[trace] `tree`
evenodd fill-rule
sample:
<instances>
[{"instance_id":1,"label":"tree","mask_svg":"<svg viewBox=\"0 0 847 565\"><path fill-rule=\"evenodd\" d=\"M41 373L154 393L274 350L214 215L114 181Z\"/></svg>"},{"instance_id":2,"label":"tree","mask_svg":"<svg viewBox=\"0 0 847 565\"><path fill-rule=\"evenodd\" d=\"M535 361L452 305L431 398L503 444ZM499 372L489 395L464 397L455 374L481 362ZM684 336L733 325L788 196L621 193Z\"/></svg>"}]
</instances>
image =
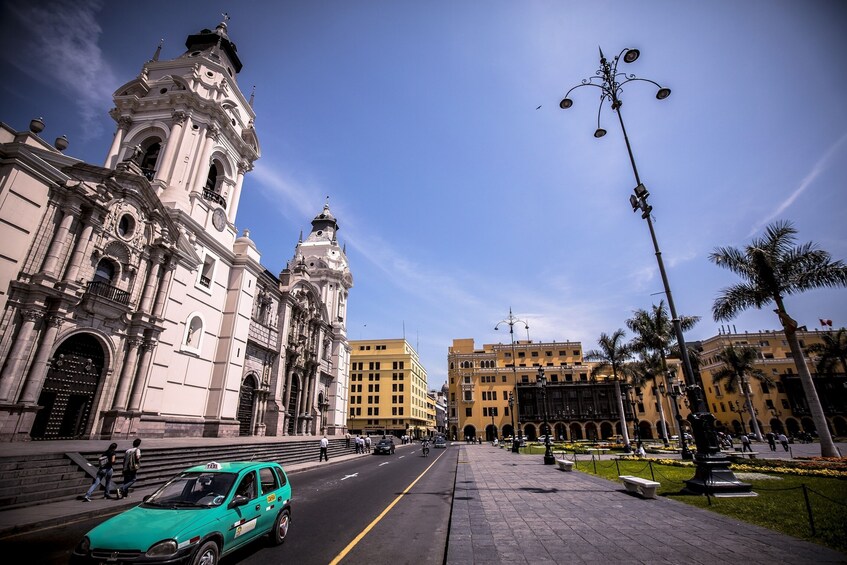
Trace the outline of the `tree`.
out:
<instances>
[{"instance_id":1,"label":"tree","mask_svg":"<svg viewBox=\"0 0 847 565\"><path fill-rule=\"evenodd\" d=\"M604 371L611 369L615 388L621 428L626 452L630 452L631 448L624 411L620 382L620 377L625 376L627 372L627 362L631 356L631 351L629 345L623 342L625 333L621 328L609 335L602 333L598 341L599 350L590 350L582 356L586 360L599 362L591 369L591 376L595 377Z\"/></svg>"},{"instance_id":2,"label":"tree","mask_svg":"<svg viewBox=\"0 0 847 565\"><path fill-rule=\"evenodd\" d=\"M672 321L665 306L664 301L660 301L659 305L653 305L651 311L640 309L633 312L633 317L625 321L627 326L636 334L632 343L633 349L653 351L658 354L660 362L660 373L666 377L668 372L667 362L666 360L676 344L676 336ZM663 403L657 397L661 424L661 430L663 442L666 446L669 445ZM683 331L689 330L699 321L699 317L689 316L681 316L680 325ZM656 383L656 373L652 377L655 391Z\"/></svg>"},{"instance_id":3,"label":"tree","mask_svg":"<svg viewBox=\"0 0 847 565\"><path fill-rule=\"evenodd\" d=\"M740 389L745 398L745 404L748 412L752 418L751 428L758 441L764 441L758 423L752 402L748 376L772 385L772 381L760 370L756 367L756 363L759 358L759 352L755 347L745 346L737 348L732 345L728 345L716 355L716 359L724 365L711 375L715 384L726 381L726 390L730 392Z\"/></svg>"},{"instance_id":4,"label":"tree","mask_svg":"<svg viewBox=\"0 0 847 565\"><path fill-rule=\"evenodd\" d=\"M713 316L716 321L727 321L751 307L759 309L772 304L781 324L794 360L821 444L821 454L826 457L840 457L839 453L832 439L828 424L796 334L798 323L788 315L783 301L786 296L818 288L847 286L847 267L840 261L832 261L831 256L811 242L795 246L797 231L790 222L780 221L767 226L763 237L755 239L742 250L732 247L717 248L708 256L712 262L739 275L744 281L722 289L713 306Z\"/></svg>"},{"instance_id":5,"label":"tree","mask_svg":"<svg viewBox=\"0 0 847 565\"><path fill-rule=\"evenodd\" d=\"M823 334L821 343L816 343L807 347L807 352L816 355L818 358L815 365L816 371L819 375L835 373L839 363L843 372L847 373L847 329L841 328L834 333L831 330Z\"/></svg>"}]
</instances>

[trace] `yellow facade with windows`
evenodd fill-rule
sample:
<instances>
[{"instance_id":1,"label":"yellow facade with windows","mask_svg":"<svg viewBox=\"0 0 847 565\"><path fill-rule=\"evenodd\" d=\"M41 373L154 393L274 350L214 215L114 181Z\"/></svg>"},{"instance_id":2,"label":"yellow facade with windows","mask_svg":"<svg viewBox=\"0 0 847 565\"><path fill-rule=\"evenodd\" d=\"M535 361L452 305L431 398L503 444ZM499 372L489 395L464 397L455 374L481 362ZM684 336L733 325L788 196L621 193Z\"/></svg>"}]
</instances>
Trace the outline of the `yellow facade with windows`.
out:
<instances>
[{"instance_id":1,"label":"yellow facade with windows","mask_svg":"<svg viewBox=\"0 0 847 565\"><path fill-rule=\"evenodd\" d=\"M378 340L355 340L350 342L351 354L350 399L347 426L352 434L374 435L391 434L398 437L408 434L416 438L426 435L434 424L434 405L430 408L429 403L426 370L420 362L417 351L404 339L382 339Z\"/></svg>"},{"instance_id":2,"label":"yellow facade with windows","mask_svg":"<svg viewBox=\"0 0 847 565\"><path fill-rule=\"evenodd\" d=\"M708 405L716 419L718 427L735 434L753 432L753 417L747 408L744 394L738 385L733 392L727 390L726 381L716 384L711 376L723 367L716 355L730 344L736 348L747 346L756 348L760 353L756 366L770 380L770 384L754 377L747 379L756 420L761 433L783 432L792 437L815 429L793 358L784 334L780 330L763 332L723 333L700 342L700 372ZM847 436L847 378L844 367L838 367L833 375L818 375L815 366L816 358L807 353L809 345L821 343L824 331L799 331L797 335L809 370L813 377L820 401L832 432L839 436Z\"/></svg>"}]
</instances>

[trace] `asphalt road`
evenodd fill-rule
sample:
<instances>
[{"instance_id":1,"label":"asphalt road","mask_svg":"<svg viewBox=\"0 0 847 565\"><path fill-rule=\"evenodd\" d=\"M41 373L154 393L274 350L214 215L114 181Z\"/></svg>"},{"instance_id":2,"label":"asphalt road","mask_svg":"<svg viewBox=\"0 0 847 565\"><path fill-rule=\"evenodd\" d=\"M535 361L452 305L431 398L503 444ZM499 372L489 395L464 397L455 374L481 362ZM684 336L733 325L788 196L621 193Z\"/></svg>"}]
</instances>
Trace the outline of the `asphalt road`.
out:
<instances>
[{"instance_id":1,"label":"asphalt road","mask_svg":"<svg viewBox=\"0 0 847 565\"><path fill-rule=\"evenodd\" d=\"M441 565L445 554L459 449L430 450L430 457L422 458L419 446L398 446L395 455L365 457L292 475L292 524L288 539L282 546L272 547L262 539L224 558L220 565L291 563L302 565L338 563L342 564L397 565L406 563ZM3 540L3 553L34 564L66 564L72 549L87 531L110 516L102 516L10 537Z\"/></svg>"}]
</instances>

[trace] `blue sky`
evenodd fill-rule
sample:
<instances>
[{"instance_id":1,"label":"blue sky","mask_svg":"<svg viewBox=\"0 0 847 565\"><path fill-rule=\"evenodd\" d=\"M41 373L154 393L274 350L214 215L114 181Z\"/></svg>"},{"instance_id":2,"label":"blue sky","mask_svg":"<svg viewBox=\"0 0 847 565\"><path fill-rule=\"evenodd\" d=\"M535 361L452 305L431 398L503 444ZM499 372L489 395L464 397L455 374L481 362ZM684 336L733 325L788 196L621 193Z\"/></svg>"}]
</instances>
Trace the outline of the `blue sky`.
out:
<instances>
[{"instance_id":1,"label":"blue sky","mask_svg":"<svg viewBox=\"0 0 847 565\"><path fill-rule=\"evenodd\" d=\"M801 242L816 241L836 259L847 259L847 113L844 109L847 4L839 1L587 2L443 1L93 2L4 2L0 22L0 120L24 130L32 117L44 116L46 138L67 134L70 155L101 164L116 126L108 116L113 90L137 74L163 38L163 59L181 55L186 36L218 23L224 10L230 13L229 31L245 66L237 80L245 93L256 87L255 106L262 156L246 179L236 225L249 229L267 268L277 274L292 255L300 230L307 231L327 196L339 222L355 281L349 304L348 334L352 340L405 337L418 348L433 388L446 381L446 355L453 338L473 337L477 344L508 341L507 333L492 330L509 312L529 322L531 340L579 340L587 350L595 347L598 335L620 328L635 309L648 308L663 295L646 223L629 208L628 197L635 183L615 116L606 106L600 118L609 135L594 139L599 92L585 88L574 93L574 107L564 112L557 105L565 92L598 69L598 45L610 56L629 46L641 49L641 59L621 69L669 85L674 94L660 102L648 83L627 84L622 111L642 179L650 191L656 229L679 314L703 317L688 340L716 335L720 326L709 315L717 292L737 279L706 260L715 246L743 246L772 220L793 220ZM830 288L787 298L789 313L811 329L827 317L838 327L847 324L846 290ZM779 328L774 313L746 312L731 322L739 332Z\"/></svg>"}]
</instances>

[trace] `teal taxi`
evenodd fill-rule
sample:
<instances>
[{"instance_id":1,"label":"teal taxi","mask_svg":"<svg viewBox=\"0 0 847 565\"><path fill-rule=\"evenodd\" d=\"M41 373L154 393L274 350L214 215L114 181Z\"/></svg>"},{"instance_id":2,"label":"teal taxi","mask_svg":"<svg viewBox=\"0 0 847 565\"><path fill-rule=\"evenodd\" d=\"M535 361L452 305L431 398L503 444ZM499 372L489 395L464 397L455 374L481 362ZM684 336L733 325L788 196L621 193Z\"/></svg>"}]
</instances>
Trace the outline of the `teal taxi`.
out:
<instances>
[{"instance_id":1,"label":"teal taxi","mask_svg":"<svg viewBox=\"0 0 847 565\"><path fill-rule=\"evenodd\" d=\"M70 562L74 564L122 564L137 563L215 565L222 556L267 534L273 543L280 544L286 540L291 520L291 488L286 473L279 464L271 462L212 462L187 469L170 480L139 505L106 521L89 531L73 552Z\"/></svg>"}]
</instances>

